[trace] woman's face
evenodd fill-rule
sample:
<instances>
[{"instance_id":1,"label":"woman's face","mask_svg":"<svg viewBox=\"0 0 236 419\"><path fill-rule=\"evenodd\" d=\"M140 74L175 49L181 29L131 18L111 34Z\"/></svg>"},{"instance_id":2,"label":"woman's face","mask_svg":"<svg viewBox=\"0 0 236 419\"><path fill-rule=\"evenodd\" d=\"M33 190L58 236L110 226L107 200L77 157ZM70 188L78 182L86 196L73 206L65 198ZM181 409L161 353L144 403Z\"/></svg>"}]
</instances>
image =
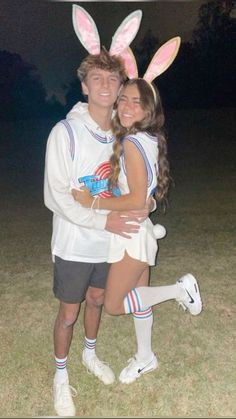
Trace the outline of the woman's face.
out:
<instances>
[{"instance_id":1,"label":"woman's face","mask_svg":"<svg viewBox=\"0 0 236 419\"><path fill-rule=\"evenodd\" d=\"M120 95L118 102L117 110L121 125L126 128L130 128L134 123L143 120L145 116L145 111L143 110L139 91L136 85L128 85L123 88Z\"/></svg>"}]
</instances>

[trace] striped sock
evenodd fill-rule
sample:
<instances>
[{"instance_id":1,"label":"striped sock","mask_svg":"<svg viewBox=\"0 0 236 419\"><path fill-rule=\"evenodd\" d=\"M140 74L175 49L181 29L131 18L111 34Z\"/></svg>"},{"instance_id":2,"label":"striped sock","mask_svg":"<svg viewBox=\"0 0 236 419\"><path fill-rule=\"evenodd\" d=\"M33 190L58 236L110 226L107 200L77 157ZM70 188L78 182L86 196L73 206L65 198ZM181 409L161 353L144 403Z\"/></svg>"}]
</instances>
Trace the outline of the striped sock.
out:
<instances>
[{"instance_id":1,"label":"striped sock","mask_svg":"<svg viewBox=\"0 0 236 419\"><path fill-rule=\"evenodd\" d=\"M137 291L137 288L133 289L126 295L126 296L124 300L124 309L126 314L128 314L142 311L141 301L139 297L139 295Z\"/></svg>"},{"instance_id":2,"label":"striped sock","mask_svg":"<svg viewBox=\"0 0 236 419\"><path fill-rule=\"evenodd\" d=\"M145 286L136 288L131 290L127 295L124 300L124 309L126 314L133 313L137 311L141 311L145 310L154 305L159 304L165 301L178 298L180 295L180 291L182 291L177 284L172 284L174 285L160 286L153 287Z\"/></svg>"},{"instance_id":3,"label":"striped sock","mask_svg":"<svg viewBox=\"0 0 236 419\"><path fill-rule=\"evenodd\" d=\"M85 336L84 345L84 354L85 358L88 358L94 355L95 354L96 340L97 339L90 339Z\"/></svg>"},{"instance_id":4,"label":"striped sock","mask_svg":"<svg viewBox=\"0 0 236 419\"><path fill-rule=\"evenodd\" d=\"M135 329L137 346L137 351L136 355L139 360L144 361L149 361L153 356L151 345L153 318L152 308L150 306L148 309L141 311L133 313L133 317Z\"/></svg>"},{"instance_id":5,"label":"striped sock","mask_svg":"<svg viewBox=\"0 0 236 419\"><path fill-rule=\"evenodd\" d=\"M145 310L140 311L136 312L133 313L133 317L140 320L143 320L153 316L152 312L152 308L150 307Z\"/></svg>"},{"instance_id":6,"label":"striped sock","mask_svg":"<svg viewBox=\"0 0 236 419\"><path fill-rule=\"evenodd\" d=\"M66 369L67 363L67 357L63 358L58 358L55 356L56 369L55 378L56 381L64 381L67 377L68 379L67 367Z\"/></svg>"}]
</instances>

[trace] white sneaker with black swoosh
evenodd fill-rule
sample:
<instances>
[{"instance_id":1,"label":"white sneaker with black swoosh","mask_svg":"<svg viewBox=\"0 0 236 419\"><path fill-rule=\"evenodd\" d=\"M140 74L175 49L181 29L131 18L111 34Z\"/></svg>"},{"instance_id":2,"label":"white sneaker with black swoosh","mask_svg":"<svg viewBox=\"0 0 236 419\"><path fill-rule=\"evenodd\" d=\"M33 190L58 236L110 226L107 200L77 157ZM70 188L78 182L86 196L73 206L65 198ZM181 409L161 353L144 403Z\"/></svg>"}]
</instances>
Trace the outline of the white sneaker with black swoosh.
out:
<instances>
[{"instance_id":1,"label":"white sneaker with black swoosh","mask_svg":"<svg viewBox=\"0 0 236 419\"><path fill-rule=\"evenodd\" d=\"M158 362L156 357L154 353L153 356L150 361L145 362L141 361L139 361L135 355L133 358L128 359L128 366L124 368L121 372L119 376L119 380L120 382L125 384L129 384L133 382L143 374L148 373L154 370L158 367Z\"/></svg>"},{"instance_id":2,"label":"white sneaker with black swoosh","mask_svg":"<svg viewBox=\"0 0 236 419\"><path fill-rule=\"evenodd\" d=\"M176 299L177 302L182 306L184 310L188 309L191 314L194 315L199 315L202 310L202 303L199 289L197 281L193 275L189 273L182 277L177 281L177 285L179 285L185 292L185 297Z\"/></svg>"}]
</instances>

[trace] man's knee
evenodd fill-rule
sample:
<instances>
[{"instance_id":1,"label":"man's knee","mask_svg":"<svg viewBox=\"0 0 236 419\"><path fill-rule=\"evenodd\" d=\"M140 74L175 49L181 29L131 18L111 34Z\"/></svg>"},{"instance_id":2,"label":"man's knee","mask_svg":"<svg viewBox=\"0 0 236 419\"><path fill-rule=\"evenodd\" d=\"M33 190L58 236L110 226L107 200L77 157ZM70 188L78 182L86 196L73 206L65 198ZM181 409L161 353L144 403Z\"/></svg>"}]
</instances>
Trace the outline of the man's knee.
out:
<instances>
[{"instance_id":1,"label":"man's knee","mask_svg":"<svg viewBox=\"0 0 236 419\"><path fill-rule=\"evenodd\" d=\"M61 305L58 315L58 319L63 328L67 328L68 327L73 326L76 321L78 317L80 306L80 304L77 305L72 308L69 304L67 305L63 303L63 308Z\"/></svg>"},{"instance_id":2,"label":"man's knee","mask_svg":"<svg viewBox=\"0 0 236 419\"><path fill-rule=\"evenodd\" d=\"M85 300L86 298L86 304L90 306L99 306L103 305L104 301L104 297L105 291L104 289L90 287L87 292L86 295Z\"/></svg>"}]
</instances>

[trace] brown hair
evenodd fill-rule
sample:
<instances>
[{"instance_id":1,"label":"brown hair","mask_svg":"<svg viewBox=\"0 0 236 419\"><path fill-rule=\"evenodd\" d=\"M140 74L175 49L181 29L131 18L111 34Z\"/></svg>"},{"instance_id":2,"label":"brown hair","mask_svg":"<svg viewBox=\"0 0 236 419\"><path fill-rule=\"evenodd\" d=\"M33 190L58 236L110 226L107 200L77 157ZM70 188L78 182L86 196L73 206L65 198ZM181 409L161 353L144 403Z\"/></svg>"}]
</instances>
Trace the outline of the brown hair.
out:
<instances>
[{"instance_id":1,"label":"brown hair","mask_svg":"<svg viewBox=\"0 0 236 419\"><path fill-rule=\"evenodd\" d=\"M124 65L122 59L117 56L112 56L103 48L99 54L95 55L88 55L82 62L80 66L77 71L77 75L81 82L85 80L87 75L90 70L96 68L104 70L111 72L118 72L120 76L121 82L122 84L127 78L125 71Z\"/></svg>"},{"instance_id":2,"label":"brown hair","mask_svg":"<svg viewBox=\"0 0 236 419\"><path fill-rule=\"evenodd\" d=\"M140 121L135 123L128 130L121 125L117 112L112 122L112 127L116 140L113 146L113 153L110 159L111 166L111 170L109 178L109 182L111 186L117 185L118 177L120 170L119 161L122 150L122 140L125 135L132 134L139 132L147 132L158 137L158 167L157 186L155 194L155 198L166 203L168 198L166 198L170 182L169 169L169 164L167 156L167 144L164 132L164 115L160 96L158 90L154 85L150 86L150 84L143 79L132 79L126 81L123 88L129 85L136 85L140 94L141 105L145 112L145 117ZM117 104L119 101L118 97Z\"/></svg>"}]
</instances>

